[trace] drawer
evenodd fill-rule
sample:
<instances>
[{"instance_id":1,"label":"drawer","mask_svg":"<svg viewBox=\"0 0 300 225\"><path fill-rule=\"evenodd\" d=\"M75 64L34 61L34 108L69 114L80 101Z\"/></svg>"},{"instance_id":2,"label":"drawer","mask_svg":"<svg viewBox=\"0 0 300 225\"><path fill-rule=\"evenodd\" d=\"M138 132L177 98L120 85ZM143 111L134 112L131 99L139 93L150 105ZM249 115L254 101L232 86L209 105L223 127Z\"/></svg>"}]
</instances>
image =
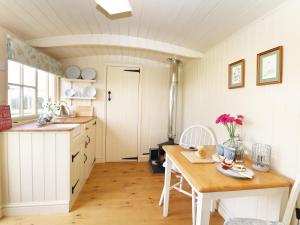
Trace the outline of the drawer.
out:
<instances>
[{"instance_id":1,"label":"drawer","mask_svg":"<svg viewBox=\"0 0 300 225\"><path fill-rule=\"evenodd\" d=\"M96 125L97 121L96 123L96 119L93 120L89 122L84 125L85 127L86 132L88 130L93 126Z\"/></svg>"},{"instance_id":2,"label":"drawer","mask_svg":"<svg viewBox=\"0 0 300 225\"><path fill-rule=\"evenodd\" d=\"M81 130L81 125L76 126L72 131L71 136L73 138L74 138L78 136L79 134L80 136Z\"/></svg>"}]
</instances>

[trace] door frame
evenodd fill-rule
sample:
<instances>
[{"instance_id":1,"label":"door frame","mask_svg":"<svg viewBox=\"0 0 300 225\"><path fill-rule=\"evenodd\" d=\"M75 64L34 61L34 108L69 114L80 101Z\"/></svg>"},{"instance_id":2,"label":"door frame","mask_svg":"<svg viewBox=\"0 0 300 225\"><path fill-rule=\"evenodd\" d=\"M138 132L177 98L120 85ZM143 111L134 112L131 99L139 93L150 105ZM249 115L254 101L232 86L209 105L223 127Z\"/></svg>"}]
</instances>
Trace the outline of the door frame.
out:
<instances>
[{"instance_id":1,"label":"door frame","mask_svg":"<svg viewBox=\"0 0 300 225\"><path fill-rule=\"evenodd\" d=\"M141 66L136 65L132 64L105 64L104 68L105 78L105 91L104 98L105 96L104 113L104 125L103 144L102 149L104 149L103 153L104 161L105 163L106 161L106 145L107 125L107 101L108 97L107 93L108 89L107 90L108 85L107 81L109 80L107 78L108 74L108 67L127 67L131 68L132 67L139 68L140 70L138 86L138 122L137 133L138 131L137 138L137 154L138 160L136 161L141 161L141 132L142 112L142 81L143 67Z\"/></svg>"}]
</instances>

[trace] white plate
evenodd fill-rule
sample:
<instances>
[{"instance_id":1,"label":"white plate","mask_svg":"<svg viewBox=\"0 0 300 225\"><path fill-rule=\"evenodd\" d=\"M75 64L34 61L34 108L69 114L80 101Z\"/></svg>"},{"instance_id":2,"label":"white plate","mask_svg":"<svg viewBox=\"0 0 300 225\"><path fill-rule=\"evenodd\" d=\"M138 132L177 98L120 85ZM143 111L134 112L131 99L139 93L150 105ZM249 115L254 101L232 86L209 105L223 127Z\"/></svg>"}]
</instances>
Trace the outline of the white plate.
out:
<instances>
[{"instance_id":1,"label":"white plate","mask_svg":"<svg viewBox=\"0 0 300 225\"><path fill-rule=\"evenodd\" d=\"M83 97L95 97L96 95L96 89L93 87L89 86L84 88L82 93L83 95Z\"/></svg>"},{"instance_id":2,"label":"white plate","mask_svg":"<svg viewBox=\"0 0 300 225\"><path fill-rule=\"evenodd\" d=\"M95 69L91 68L85 68L83 69L82 69L81 73L81 77L86 80L92 80L96 79L96 77L97 73Z\"/></svg>"},{"instance_id":3,"label":"white plate","mask_svg":"<svg viewBox=\"0 0 300 225\"><path fill-rule=\"evenodd\" d=\"M65 90L65 96L68 97L72 97L76 95L77 91L74 89L70 88L70 89Z\"/></svg>"},{"instance_id":4,"label":"white plate","mask_svg":"<svg viewBox=\"0 0 300 225\"><path fill-rule=\"evenodd\" d=\"M68 67L67 68L65 71L65 75L67 78L74 79L79 79L80 77L80 68L78 66L72 65Z\"/></svg>"},{"instance_id":5,"label":"white plate","mask_svg":"<svg viewBox=\"0 0 300 225\"><path fill-rule=\"evenodd\" d=\"M254 173L253 170L252 170L248 168L245 169L247 170L243 172L239 172L231 169L226 169L228 170L223 169L221 164L219 163L216 164L216 169L223 174L227 176L233 177L236 178L247 179L251 178L250 179L254 177Z\"/></svg>"}]
</instances>

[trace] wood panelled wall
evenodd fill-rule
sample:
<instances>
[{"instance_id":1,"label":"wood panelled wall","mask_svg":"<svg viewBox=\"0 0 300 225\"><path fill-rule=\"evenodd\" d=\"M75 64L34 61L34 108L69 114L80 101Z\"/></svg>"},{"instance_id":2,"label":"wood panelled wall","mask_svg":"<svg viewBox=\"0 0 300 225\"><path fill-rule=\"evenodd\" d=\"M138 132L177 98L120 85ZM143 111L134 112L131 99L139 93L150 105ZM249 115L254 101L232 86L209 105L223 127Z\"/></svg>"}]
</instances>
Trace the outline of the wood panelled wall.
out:
<instances>
[{"instance_id":1,"label":"wood panelled wall","mask_svg":"<svg viewBox=\"0 0 300 225\"><path fill-rule=\"evenodd\" d=\"M93 103L95 108L96 114L99 120L97 124L97 161L101 162L105 160L105 120L106 82L106 66L108 65L137 66L141 68L141 80L140 84L141 92L141 124L139 154L140 158L147 160L148 156L143 155L143 153L148 153L150 147L154 147L158 144L167 140L168 112L169 80L169 66L167 62L163 63L139 57L135 57L122 55L100 55L98 56L89 56L85 57L69 58L61 60L65 69L69 65L73 64L82 68L89 67L95 68L97 71L97 82L95 86L97 90L97 99ZM74 101L75 104L91 104L88 102ZM180 123L178 123L178 130L180 130ZM179 113L178 120L182 119L181 118Z\"/></svg>"},{"instance_id":2,"label":"wood panelled wall","mask_svg":"<svg viewBox=\"0 0 300 225\"><path fill-rule=\"evenodd\" d=\"M292 0L240 30L227 39L221 42L206 52L204 59L188 62L184 67L183 97L184 107L183 126L187 127L196 123L206 124L214 129L220 144L229 137L224 127L215 124L215 120L221 113L244 114L246 122L242 129L242 136L249 151L253 143L258 142L272 145L272 165L274 169L287 176L294 178L300 173L300 104L299 100L300 94L299 57L300 47L299 42L300 30L296 28L300 26L300 2ZM283 83L274 85L256 87L256 54L283 44ZM267 199L248 198L244 199L220 201L228 216L249 217L257 217L266 218L272 213L272 203ZM227 78L228 64L244 58L246 62L245 71L245 87L232 90L227 89Z\"/></svg>"}]
</instances>

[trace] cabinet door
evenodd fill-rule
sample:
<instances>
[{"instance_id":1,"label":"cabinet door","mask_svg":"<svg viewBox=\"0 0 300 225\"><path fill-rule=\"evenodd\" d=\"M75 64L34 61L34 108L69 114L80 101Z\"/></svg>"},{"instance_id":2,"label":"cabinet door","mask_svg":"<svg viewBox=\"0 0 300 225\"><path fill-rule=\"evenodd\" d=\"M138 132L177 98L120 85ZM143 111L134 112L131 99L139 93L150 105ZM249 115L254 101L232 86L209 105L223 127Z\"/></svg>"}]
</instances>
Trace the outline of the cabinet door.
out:
<instances>
[{"instance_id":1,"label":"cabinet door","mask_svg":"<svg viewBox=\"0 0 300 225\"><path fill-rule=\"evenodd\" d=\"M91 140L90 141L90 165L92 168L96 160L96 120L95 120L91 127L89 132L89 136Z\"/></svg>"},{"instance_id":2,"label":"cabinet door","mask_svg":"<svg viewBox=\"0 0 300 225\"><path fill-rule=\"evenodd\" d=\"M82 153L83 141L82 143L74 148L71 155L71 185L70 189L71 197L76 196L79 192L82 185L83 180L82 177Z\"/></svg>"},{"instance_id":3,"label":"cabinet door","mask_svg":"<svg viewBox=\"0 0 300 225\"><path fill-rule=\"evenodd\" d=\"M95 138L96 124L93 124L87 128L85 144L84 153L84 167L85 179L87 179L93 166L95 159L95 145L96 141Z\"/></svg>"}]
</instances>

